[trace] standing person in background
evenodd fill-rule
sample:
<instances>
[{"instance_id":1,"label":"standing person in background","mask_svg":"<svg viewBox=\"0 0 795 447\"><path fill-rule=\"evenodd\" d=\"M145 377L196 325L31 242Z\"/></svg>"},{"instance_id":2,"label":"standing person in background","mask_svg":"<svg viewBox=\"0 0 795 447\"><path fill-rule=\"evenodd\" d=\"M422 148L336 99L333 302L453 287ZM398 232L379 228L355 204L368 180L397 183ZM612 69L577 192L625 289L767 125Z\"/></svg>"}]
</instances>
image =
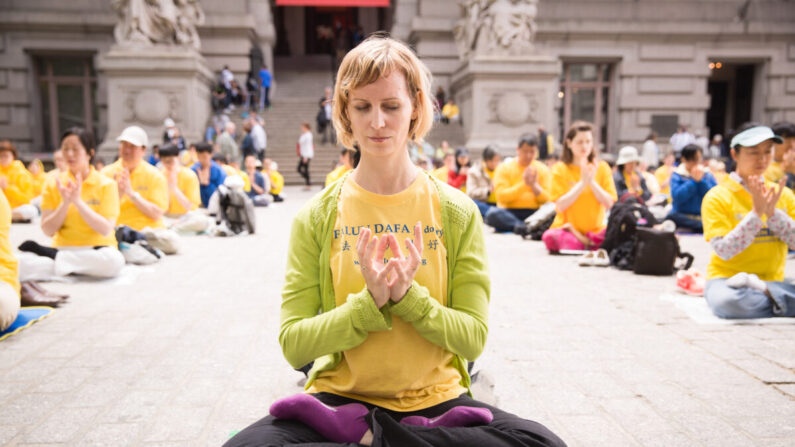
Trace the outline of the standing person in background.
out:
<instances>
[{"instance_id":1,"label":"standing person in background","mask_svg":"<svg viewBox=\"0 0 795 447\"><path fill-rule=\"evenodd\" d=\"M678 128L676 133L671 136L670 140L676 160L679 161L681 157L681 151L686 145L695 143L695 138L692 134L687 131L687 127L681 124Z\"/></svg>"},{"instance_id":2,"label":"standing person in background","mask_svg":"<svg viewBox=\"0 0 795 447\"><path fill-rule=\"evenodd\" d=\"M259 72L260 86L260 98L259 109L262 110L266 108L271 108L270 97L270 91L272 83L272 75L265 64L263 63L260 68Z\"/></svg>"},{"instance_id":3,"label":"standing person in background","mask_svg":"<svg viewBox=\"0 0 795 447\"><path fill-rule=\"evenodd\" d=\"M297 172L304 178L305 182L304 190L310 190L310 180L309 165L314 155L313 137L309 123L303 123L301 127L302 132L297 143L298 149L299 162L297 168Z\"/></svg>"},{"instance_id":4,"label":"standing person in background","mask_svg":"<svg viewBox=\"0 0 795 447\"><path fill-rule=\"evenodd\" d=\"M651 132L647 137L642 146L641 160L650 168L656 168L660 163L660 149L656 142L658 137L656 132Z\"/></svg>"},{"instance_id":5,"label":"standing person in background","mask_svg":"<svg viewBox=\"0 0 795 447\"><path fill-rule=\"evenodd\" d=\"M695 131L695 140L694 144L702 148L702 154L708 154L707 151L709 147L710 141L708 137L704 135L702 131Z\"/></svg>"},{"instance_id":6,"label":"standing person in background","mask_svg":"<svg viewBox=\"0 0 795 447\"><path fill-rule=\"evenodd\" d=\"M324 96L319 101L319 109L317 118L318 124L318 129L322 136L321 144L325 144L328 142L333 142L333 127L331 124L332 102L331 95L331 87L326 87L324 91Z\"/></svg>"},{"instance_id":7,"label":"standing person in background","mask_svg":"<svg viewBox=\"0 0 795 447\"><path fill-rule=\"evenodd\" d=\"M557 215L549 230L544 233L542 239L550 252L554 253L564 249L581 250L585 249L596 250L604 239L606 223L604 216L618 198L610 166L605 162L597 159L594 145L593 124L582 121L575 121L566 133L561 161L552 168L551 198L556 204Z\"/></svg>"},{"instance_id":8,"label":"standing person in background","mask_svg":"<svg viewBox=\"0 0 795 447\"><path fill-rule=\"evenodd\" d=\"M249 112L257 108L259 101L260 83L258 74L251 71L247 74L246 85L246 111Z\"/></svg>"},{"instance_id":9,"label":"standing person in background","mask_svg":"<svg viewBox=\"0 0 795 447\"><path fill-rule=\"evenodd\" d=\"M224 131L218 138L216 143L219 149L219 152L223 154L228 161L240 161L240 151L234 137L236 129L236 126L234 122L230 121L225 124Z\"/></svg>"},{"instance_id":10,"label":"standing person in background","mask_svg":"<svg viewBox=\"0 0 795 447\"><path fill-rule=\"evenodd\" d=\"M210 197L225 180L226 174L222 167L212 160L213 148L207 143L202 142L195 145L196 149L197 161L191 168L198 175L200 186L200 195L202 204L205 208L208 206Z\"/></svg>"},{"instance_id":11,"label":"standing person in background","mask_svg":"<svg viewBox=\"0 0 795 447\"><path fill-rule=\"evenodd\" d=\"M231 90L231 83L234 79L234 76L228 65L224 65L221 74L221 82L224 88L227 92L228 95Z\"/></svg>"},{"instance_id":12,"label":"standing person in background","mask_svg":"<svg viewBox=\"0 0 795 447\"><path fill-rule=\"evenodd\" d=\"M251 127L251 136L254 154L258 160L263 161L266 155L267 143L267 134L265 130L265 121L259 116L253 116L249 118Z\"/></svg>"},{"instance_id":13,"label":"standing person in background","mask_svg":"<svg viewBox=\"0 0 795 447\"><path fill-rule=\"evenodd\" d=\"M516 154L515 158L500 165L494 175L494 190L497 206L489 210L485 217L486 223L499 232L511 231L524 237L529 233L524 221L548 201L551 183L551 176L550 171L543 162L537 160L538 148L538 141L535 135L528 133L522 135L517 143Z\"/></svg>"},{"instance_id":14,"label":"standing person in background","mask_svg":"<svg viewBox=\"0 0 795 447\"><path fill-rule=\"evenodd\" d=\"M538 160L544 161L548 157L550 152L554 151L554 145L551 140L551 136L547 133L542 125L538 125Z\"/></svg>"},{"instance_id":15,"label":"standing person in background","mask_svg":"<svg viewBox=\"0 0 795 447\"><path fill-rule=\"evenodd\" d=\"M487 146L482 153L482 160L469 170L466 187L467 195L474 200L484 218L490 207L496 206L497 202L494 184L495 171L501 162L501 157L494 146Z\"/></svg>"},{"instance_id":16,"label":"standing person in background","mask_svg":"<svg viewBox=\"0 0 795 447\"><path fill-rule=\"evenodd\" d=\"M715 134L712 139L709 146L707 153L710 158L714 159L719 160L723 157L722 152L722 139L723 139L721 134Z\"/></svg>"},{"instance_id":17,"label":"standing person in background","mask_svg":"<svg viewBox=\"0 0 795 447\"><path fill-rule=\"evenodd\" d=\"M441 116L441 111L443 107L446 103L446 95L443 86L438 86L435 96L435 111L434 115L436 120L439 120Z\"/></svg>"},{"instance_id":18,"label":"standing person in background","mask_svg":"<svg viewBox=\"0 0 795 447\"><path fill-rule=\"evenodd\" d=\"M717 183L714 177L702 164L703 159L702 148L695 144L689 144L682 149L682 162L673 172L670 183L673 208L666 218L673 221L678 228L690 230L699 233L703 232L701 215L702 201L707 192L714 187Z\"/></svg>"}]
</instances>

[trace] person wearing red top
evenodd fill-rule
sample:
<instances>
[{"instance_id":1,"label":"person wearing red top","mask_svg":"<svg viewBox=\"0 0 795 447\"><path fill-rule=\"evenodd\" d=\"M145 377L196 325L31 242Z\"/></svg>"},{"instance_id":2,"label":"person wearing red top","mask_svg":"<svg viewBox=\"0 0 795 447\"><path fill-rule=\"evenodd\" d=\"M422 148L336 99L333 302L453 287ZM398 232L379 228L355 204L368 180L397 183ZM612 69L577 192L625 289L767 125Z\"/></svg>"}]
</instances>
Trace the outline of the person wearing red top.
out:
<instances>
[{"instance_id":1,"label":"person wearing red top","mask_svg":"<svg viewBox=\"0 0 795 447\"><path fill-rule=\"evenodd\" d=\"M468 171L471 164L468 152L468 150L464 147L457 148L455 153L456 163L456 169L448 171L447 183L457 189L465 190L466 186Z\"/></svg>"}]
</instances>

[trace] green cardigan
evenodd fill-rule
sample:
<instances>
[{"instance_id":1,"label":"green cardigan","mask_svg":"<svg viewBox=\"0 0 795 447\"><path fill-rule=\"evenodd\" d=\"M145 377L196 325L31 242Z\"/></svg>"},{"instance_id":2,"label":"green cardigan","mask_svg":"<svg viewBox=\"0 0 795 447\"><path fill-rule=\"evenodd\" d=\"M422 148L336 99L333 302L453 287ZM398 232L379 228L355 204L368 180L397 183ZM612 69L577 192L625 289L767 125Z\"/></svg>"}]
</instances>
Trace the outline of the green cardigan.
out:
<instances>
[{"instance_id":1,"label":"green cardigan","mask_svg":"<svg viewBox=\"0 0 795 447\"><path fill-rule=\"evenodd\" d=\"M461 192L430 176L439 192L443 228L442 239L447 251L448 280L446 306L431 298L427 289L415 281L405 297L397 304L390 301L379 310L366 288L348 296L345 304L336 307L330 264L330 250L340 192L348 173L304 205L293 221L287 258L285 283L282 298L279 341L286 359L295 369L315 361L305 388L310 387L320 372L332 369L342 360L342 352L360 345L367 337L369 332L391 330L391 316L395 315L412 325L423 337L454 354L453 363L462 376L462 385L469 390L470 378L467 372L467 362L477 358L485 346L488 330L487 326L490 285L481 216L474 202Z\"/></svg>"}]
</instances>

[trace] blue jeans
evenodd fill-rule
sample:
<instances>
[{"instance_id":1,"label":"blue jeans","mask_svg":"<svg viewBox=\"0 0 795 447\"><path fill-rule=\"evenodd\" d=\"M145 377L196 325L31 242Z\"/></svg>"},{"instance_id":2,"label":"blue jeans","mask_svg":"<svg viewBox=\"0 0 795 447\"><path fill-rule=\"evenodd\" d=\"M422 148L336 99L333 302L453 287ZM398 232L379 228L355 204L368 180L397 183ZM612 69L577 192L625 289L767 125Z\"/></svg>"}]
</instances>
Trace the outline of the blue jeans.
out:
<instances>
[{"instance_id":1,"label":"blue jeans","mask_svg":"<svg viewBox=\"0 0 795 447\"><path fill-rule=\"evenodd\" d=\"M487 224L493 227L499 232L515 232L519 234L524 234L524 232L519 230L526 228L524 220L538 210L534 209L504 208L493 207L485 214L485 220Z\"/></svg>"},{"instance_id":2,"label":"blue jeans","mask_svg":"<svg viewBox=\"0 0 795 447\"><path fill-rule=\"evenodd\" d=\"M262 86L260 86L260 96L259 109L263 109L267 107L270 107L270 102L269 95L270 87Z\"/></svg>"},{"instance_id":3,"label":"blue jeans","mask_svg":"<svg viewBox=\"0 0 795 447\"><path fill-rule=\"evenodd\" d=\"M677 228L682 228L689 229L698 233L703 233L703 225L700 216L693 215L671 211L665 218L671 220L676 224ZM699 216L699 219L694 218Z\"/></svg>"},{"instance_id":4,"label":"blue jeans","mask_svg":"<svg viewBox=\"0 0 795 447\"><path fill-rule=\"evenodd\" d=\"M481 214L481 216L485 218L486 215L490 208L494 207L496 205L493 203L484 202L479 200L473 199L473 200L477 206Z\"/></svg>"},{"instance_id":5,"label":"blue jeans","mask_svg":"<svg viewBox=\"0 0 795 447\"><path fill-rule=\"evenodd\" d=\"M749 288L733 288L726 285L727 278L716 278L706 283L704 296L713 313L720 318L733 319L745 319L775 317L795 317L795 284L787 282L766 282L772 300L763 292Z\"/></svg>"}]
</instances>

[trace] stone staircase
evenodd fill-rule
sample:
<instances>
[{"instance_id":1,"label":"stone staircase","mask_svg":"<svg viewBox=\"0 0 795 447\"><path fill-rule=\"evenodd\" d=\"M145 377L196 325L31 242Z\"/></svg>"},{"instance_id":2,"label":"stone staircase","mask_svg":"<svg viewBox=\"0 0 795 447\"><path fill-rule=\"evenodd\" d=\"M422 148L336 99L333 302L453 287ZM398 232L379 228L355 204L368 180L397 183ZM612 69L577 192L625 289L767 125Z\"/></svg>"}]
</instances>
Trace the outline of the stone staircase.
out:
<instances>
[{"instance_id":1,"label":"stone staircase","mask_svg":"<svg viewBox=\"0 0 795 447\"><path fill-rule=\"evenodd\" d=\"M325 177L336 165L341 147L333 143L321 144L322 136L317 131L315 119L318 111L318 101L323 96L324 88L332 86L334 73L329 56L308 56L304 57L275 58L274 86L271 91L271 109L263 111L261 115L266 122L265 127L268 139L267 156L278 163L279 169L288 185L303 184L303 179L296 171L298 160L296 153L296 143L300 135L302 122L309 122L314 135L315 155L310 166L310 176L312 184L321 185L325 182ZM460 124L445 125L437 122L426 140L435 147L439 146L442 140L447 140L452 148L464 143L465 139L463 129ZM236 124L242 139L242 111L239 107L229 116Z\"/></svg>"}]
</instances>

